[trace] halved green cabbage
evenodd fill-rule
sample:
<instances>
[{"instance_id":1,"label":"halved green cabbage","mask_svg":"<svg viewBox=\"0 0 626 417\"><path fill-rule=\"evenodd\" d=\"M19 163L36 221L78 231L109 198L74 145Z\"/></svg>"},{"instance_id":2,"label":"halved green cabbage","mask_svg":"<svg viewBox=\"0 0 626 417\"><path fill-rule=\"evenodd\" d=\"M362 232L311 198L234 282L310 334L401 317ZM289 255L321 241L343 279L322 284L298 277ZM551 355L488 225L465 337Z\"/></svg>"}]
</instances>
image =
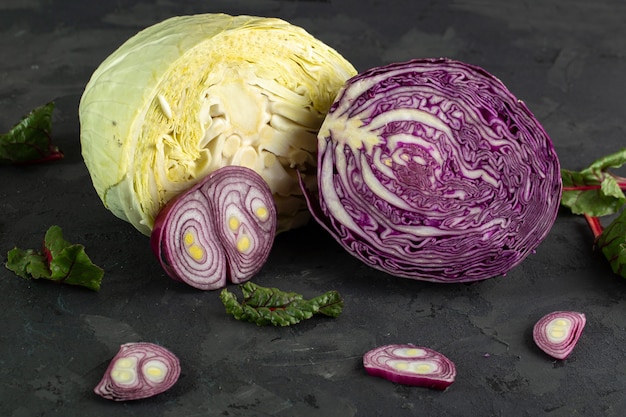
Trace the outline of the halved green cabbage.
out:
<instances>
[{"instance_id":1,"label":"halved green cabbage","mask_svg":"<svg viewBox=\"0 0 626 417\"><path fill-rule=\"evenodd\" d=\"M82 154L96 190L106 207L120 218L128 221L144 234L150 234L156 214L171 198L188 189L208 174L225 165L242 165L253 169L267 181L276 200L279 232L299 226L308 220L308 212L297 178L296 170L302 172L308 185L315 189L317 132L337 93L347 79L357 73L354 67L338 53L300 28L279 19L219 14L174 17L145 29L124 43L99 66L86 87L79 106Z\"/></svg>"}]
</instances>

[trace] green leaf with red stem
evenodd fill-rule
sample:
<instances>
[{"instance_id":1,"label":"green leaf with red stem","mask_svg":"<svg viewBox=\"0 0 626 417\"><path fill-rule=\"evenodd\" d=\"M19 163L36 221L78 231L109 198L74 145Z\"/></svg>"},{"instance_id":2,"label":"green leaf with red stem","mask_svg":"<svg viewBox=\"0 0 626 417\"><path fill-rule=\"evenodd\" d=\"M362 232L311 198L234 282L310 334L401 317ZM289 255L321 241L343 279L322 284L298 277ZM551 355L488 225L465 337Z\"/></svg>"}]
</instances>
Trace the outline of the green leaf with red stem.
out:
<instances>
[{"instance_id":1,"label":"green leaf with red stem","mask_svg":"<svg viewBox=\"0 0 626 417\"><path fill-rule=\"evenodd\" d=\"M586 214L592 216L603 216L617 213L626 203L626 196L623 191L626 187L626 179L613 174L609 169L617 169L626 163L626 147L614 153L598 159L586 168L580 171L574 171L562 169L561 173L563 184L563 192L561 200L561 204L571 209L574 214Z\"/></svg>"},{"instance_id":2,"label":"green leaf with red stem","mask_svg":"<svg viewBox=\"0 0 626 417\"><path fill-rule=\"evenodd\" d=\"M42 250L38 251L31 249L24 250L19 248L14 248L8 252L8 260L5 267L24 279L45 279L66 284L82 286L95 291L99 290L104 273L102 269L93 264L85 252L83 245L70 243L63 239L62 231L59 226L51 226L46 233Z\"/></svg>"},{"instance_id":3,"label":"green leaf with red stem","mask_svg":"<svg viewBox=\"0 0 626 417\"><path fill-rule=\"evenodd\" d=\"M232 315L238 320L252 322L260 326L266 325L283 326L294 324L311 317L316 314L321 314L332 317L337 317L341 314L343 307L343 300L337 291L332 290L308 300L304 299L302 295L292 292L287 292L274 288L261 287L249 281L239 286L243 294L243 301L239 302L234 294L224 288L220 294L220 298L224 305L227 313Z\"/></svg>"},{"instance_id":4,"label":"green leaf with red stem","mask_svg":"<svg viewBox=\"0 0 626 417\"><path fill-rule=\"evenodd\" d=\"M51 102L35 109L21 119L10 131L5 134L0 135L0 163L21 164L38 163L56 160L63 158L63 153L52 142L51 136L52 114L55 104Z\"/></svg>"},{"instance_id":5,"label":"green leaf with red stem","mask_svg":"<svg viewBox=\"0 0 626 417\"><path fill-rule=\"evenodd\" d=\"M622 211L620 215L611 222L602 232L596 242L596 247L599 248L610 264L614 273L626 278L626 211Z\"/></svg>"}]
</instances>

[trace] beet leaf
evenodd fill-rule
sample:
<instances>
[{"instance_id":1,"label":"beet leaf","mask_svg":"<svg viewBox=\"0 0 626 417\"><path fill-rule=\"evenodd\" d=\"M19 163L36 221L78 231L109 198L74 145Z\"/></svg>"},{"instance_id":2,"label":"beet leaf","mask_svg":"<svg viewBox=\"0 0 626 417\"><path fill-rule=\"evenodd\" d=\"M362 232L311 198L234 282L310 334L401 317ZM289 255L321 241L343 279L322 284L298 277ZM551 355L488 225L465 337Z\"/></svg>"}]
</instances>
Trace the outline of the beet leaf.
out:
<instances>
[{"instance_id":1,"label":"beet leaf","mask_svg":"<svg viewBox=\"0 0 626 417\"><path fill-rule=\"evenodd\" d=\"M626 147L616 152L600 158L584 169L580 171L561 170L563 184L562 205L569 208L573 213L584 216L594 236L594 246L600 250L610 263L614 273L626 278L626 216L624 209L626 202L626 196L623 192L626 188L626 178L617 175L610 170L619 168L626 163ZM605 229L601 223L600 217L618 214Z\"/></svg>"},{"instance_id":2,"label":"beet leaf","mask_svg":"<svg viewBox=\"0 0 626 417\"><path fill-rule=\"evenodd\" d=\"M61 227L55 225L50 227L45 235L43 249L39 251L32 249L24 250L16 247L8 252L8 260L5 267L24 279L45 279L66 284L82 286L95 291L99 290L104 273L101 268L93 264L85 252L83 244L72 244L63 239Z\"/></svg>"},{"instance_id":3,"label":"beet leaf","mask_svg":"<svg viewBox=\"0 0 626 417\"><path fill-rule=\"evenodd\" d=\"M593 216L602 216L616 213L626 202L626 197L622 189L626 186L626 179L609 172L611 168L620 168L626 161L626 148L617 152L598 159L585 169L578 171L562 170L563 189L562 204L571 209L574 214L587 214Z\"/></svg>"},{"instance_id":4,"label":"beet leaf","mask_svg":"<svg viewBox=\"0 0 626 417\"><path fill-rule=\"evenodd\" d=\"M54 103L50 102L33 110L25 116L7 133L0 135L0 163L19 164L37 163L57 160L63 158L63 154L58 147L52 144L51 134L52 114L54 107Z\"/></svg>"},{"instance_id":5,"label":"beet leaf","mask_svg":"<svg viewBox=\"0 0 626 417\"><path fill-rule=\"evenodd\" d=\"M219 294L228 314L234 316L237 320L255 323L260 326L266 325L285 326L298 323L303 320L311 318L314 314L320 314L332 317L337 317L341 314L343 307L343 300L337 291L332 290L311 299L304 299L302 295L294 292L287 292L274 288L261 287L251 282L247 282L239 286L243 295L243 301L239 302L236 295L225 289Z\"/></svg>"},{"instance_id":6,"label":"beet leaf","mask_svg":"<svg viewBox=\"0 0 626 417\"><path fill-rule=\"evenodd\" d=\"M623 277L626 277L626 211L622 211L620 215L609 224L601 233L597 240L596 245L609 262L612 268L613 272Z\"/></svg>"}]
</instances>

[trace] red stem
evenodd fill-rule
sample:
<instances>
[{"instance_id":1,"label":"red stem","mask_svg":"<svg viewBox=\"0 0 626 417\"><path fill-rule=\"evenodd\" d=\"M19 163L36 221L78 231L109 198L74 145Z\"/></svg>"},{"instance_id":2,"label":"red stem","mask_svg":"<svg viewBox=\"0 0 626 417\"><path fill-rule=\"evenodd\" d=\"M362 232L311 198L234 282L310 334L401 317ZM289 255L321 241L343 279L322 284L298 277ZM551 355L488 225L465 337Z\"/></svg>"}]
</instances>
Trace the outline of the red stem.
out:
<instances>
[{"instance_id":1,"label":"red stem","mask_svg":"<svg viewBox=\"0 0 626 417\"><path fill-rule=\"evenodd\" d=\"M601 185L597 184L599 185L591 185L569 186L565 186L563 187L563 191L582 191L597 190L601 188ZM626 191L626 182L618 182L618 184L621 190Z\"/></svg>"},{"instance_id":2,"label":"red stem","mask_svg":"<svg viewBox=\"0 0 626 417\"><path fill-rule=\"evenodd\" d=\"M603 227L600 222L599 218L595 216L591 216L587 214L583 214L594 236L594 239L597 240L600 236L604 230Z\"/></svg>"},{"instance_id":3,"label":"red stem","mask_svg":"<svg viewBox=\"0 0 626 417\"><path fill-rule=\"evenodd\" d=\"M64 158L64 154L62 152L58 151L53 151L48 154L40 158L39 158L17 163L19 165L27 165L36 164L54 161L59 160Z\"/></svg>"},{"instance_id":4,"label":"red stem","mask_svg":"<svg viewBox=\"0 0 626 417\"><path fill-rule=\"evenodd\" d=\"M583 191L596 190L601 188L601 186L599 185L585 185L583 186L572 186L568 187L568 186L563 187L563 191Z\"/></svg>"},{"instance_id":5,"label":"red stem","mask_svg":"<svg viewBox=\"0 0 626 417\"><path fill-rule=\"evenodd\" d=\"M585 191L596 190L601 188L601 184L593 184L589 185L564 186L562 191ZM612 174L609 174L616 180L617 184L620 188L622 190L626 191L626 178Z\"/></svg>"}]
</instances>

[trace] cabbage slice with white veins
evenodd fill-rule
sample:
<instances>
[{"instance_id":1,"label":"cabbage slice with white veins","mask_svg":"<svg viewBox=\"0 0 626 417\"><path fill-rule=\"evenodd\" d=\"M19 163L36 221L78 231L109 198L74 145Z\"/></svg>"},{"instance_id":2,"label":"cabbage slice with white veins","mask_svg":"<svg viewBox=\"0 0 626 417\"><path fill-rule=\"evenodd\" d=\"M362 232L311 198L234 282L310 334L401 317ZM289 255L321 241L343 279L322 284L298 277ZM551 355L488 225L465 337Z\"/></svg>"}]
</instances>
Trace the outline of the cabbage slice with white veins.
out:
<instances>
[{"instance_id":1,"label":"cabbage slice with white veins","mask_svg":"<svg viewBox=\"0 0 626 417\"><path fill-rule=\"evenodd\" d=\"M559 162L553 143L539 121L524 103L516 98L500 80L480 67L449 59L417 59L371 68L346 82L319 131L318 162L318 194L311 193L311 209L318 220L347 251L370 266L395 276L426 281L452 283L477 281L505 274L534 252L550 231L558 213L562 188Z\"/></svg>"},{"instance_id":2,"label":"cabbage slice with white veins","mask_svg":"<svg viewBox=\"0 0 626 417\"><path fill-rule=\"evenodd\" d=\"M269 185L277 205L279 232L298 226L308 220L308 211L299 185L296 171L300 172L311 187L315 187L317 141L316 135L330 106L344 82L356 73L354 67L338 53L300 28L280 19L219 14L204 14L171 18L141 31L118 48L95 71L82 96L79 109L82 153L96 190L106 207L118 217L128 221L144 234L150 234L156 214L173 197L188 189L207 175L225 165L247 166L259 173Z\"/></svg>"}]
</instances>

